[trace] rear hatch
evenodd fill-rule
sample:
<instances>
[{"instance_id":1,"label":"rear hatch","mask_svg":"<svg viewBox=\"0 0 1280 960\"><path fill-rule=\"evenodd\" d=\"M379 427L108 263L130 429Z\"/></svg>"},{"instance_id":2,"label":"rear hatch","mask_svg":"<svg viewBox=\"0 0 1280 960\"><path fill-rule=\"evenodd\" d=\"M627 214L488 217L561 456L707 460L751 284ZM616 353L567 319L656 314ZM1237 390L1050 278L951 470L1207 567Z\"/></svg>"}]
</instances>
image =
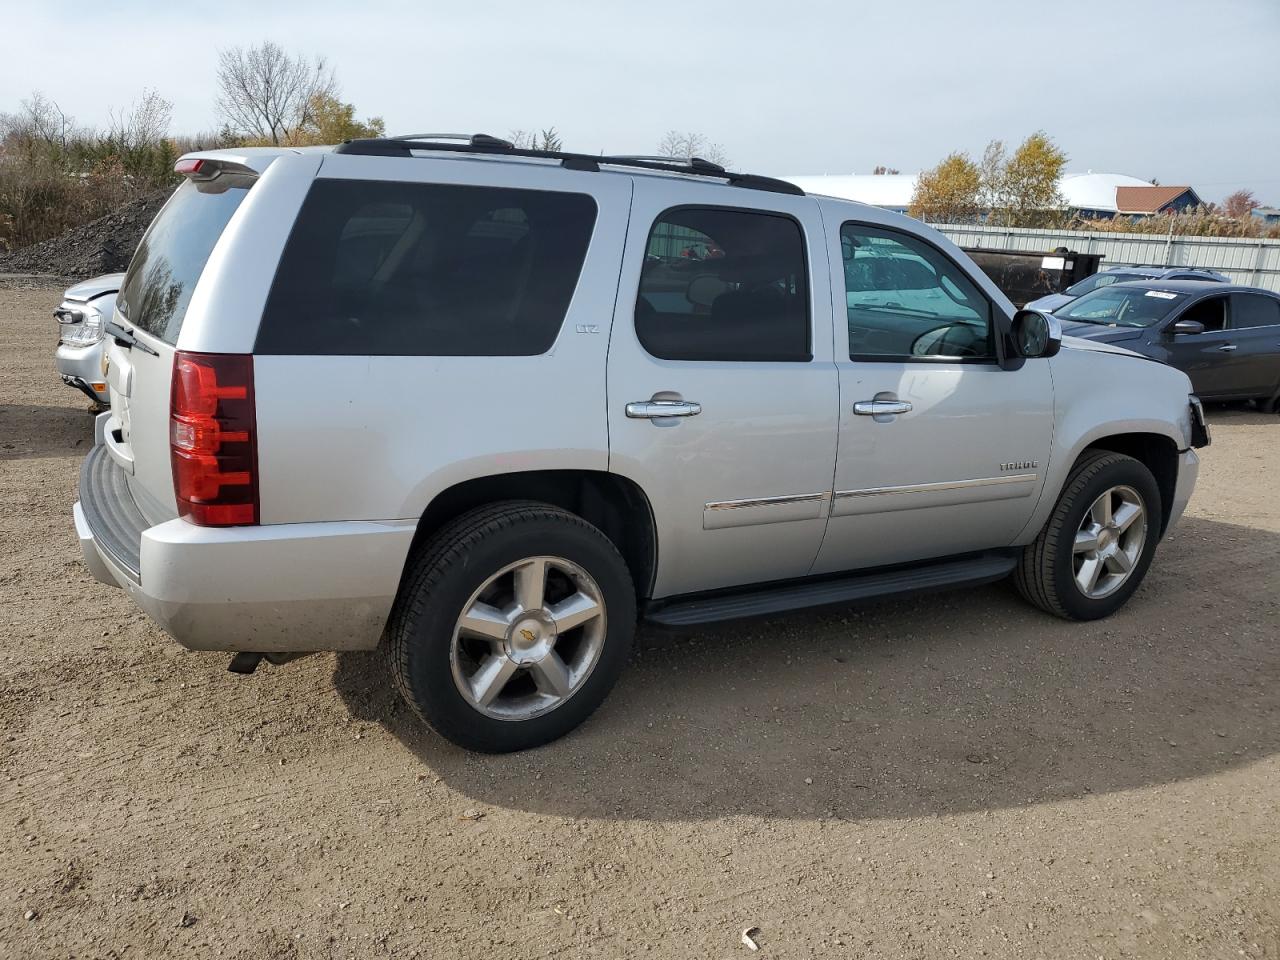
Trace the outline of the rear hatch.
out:
<instances>
[{"instance_id":1,"label":"rear hatch","mask_svg":"<svg viewBox=\"0 0 1280 960\"><path fill-rule=\"evenodd\" d=\"M257 178L245 167L220 171L208 166L178 188L146 232L130 264L116 302L116 313L108 328L108 380L111 411L103 437L112 459L127 473L130 492L146 519L155 524L178 516L170 456L170 395L175 349L192 294L217 241Z\"/></svg>"}]
</instances>

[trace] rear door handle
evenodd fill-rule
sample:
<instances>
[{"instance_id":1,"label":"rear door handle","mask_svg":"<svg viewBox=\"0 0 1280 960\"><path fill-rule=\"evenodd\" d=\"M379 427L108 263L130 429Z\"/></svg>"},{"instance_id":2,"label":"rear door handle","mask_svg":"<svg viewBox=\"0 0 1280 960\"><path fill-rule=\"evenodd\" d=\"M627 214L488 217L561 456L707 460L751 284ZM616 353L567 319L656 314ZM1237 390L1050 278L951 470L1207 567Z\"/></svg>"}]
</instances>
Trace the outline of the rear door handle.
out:
<instances>
[{"instance_id":1,"label":"rear door handle","mask_svg":"<svg viewBox=\"0 0 1280 960\"><path fill-rule=\"evenodd\" d=\"M1225 344L1218 347L1219 352L1231 352L1237 350L1237 345L1233 344Z\"/></svg>"},{"instance_id":2,"label":"rear door handle","mask_svg":"<svg viewBox=\"0 0 1280 960\"><path fill-rule=\"evenodd\" d=\"M698 415L702 409L700 403L679 400L651 399L646 401L627 403L625 409L625 413L628 418L639 419L647 419L673 417L688 417Z\"/></svg>"},{"instance_id":3,"label":"rear door handle","mask_svg":"<svg viewBox=\"0 0 1280 960\"><path fill-rule=\"evenodd\" d=\"M893 400L870 400L855 402L853 406L854 415L865 416L890 416L908 413L913 409L912 405L909 401Z\"/></svg>"}]
</instances>

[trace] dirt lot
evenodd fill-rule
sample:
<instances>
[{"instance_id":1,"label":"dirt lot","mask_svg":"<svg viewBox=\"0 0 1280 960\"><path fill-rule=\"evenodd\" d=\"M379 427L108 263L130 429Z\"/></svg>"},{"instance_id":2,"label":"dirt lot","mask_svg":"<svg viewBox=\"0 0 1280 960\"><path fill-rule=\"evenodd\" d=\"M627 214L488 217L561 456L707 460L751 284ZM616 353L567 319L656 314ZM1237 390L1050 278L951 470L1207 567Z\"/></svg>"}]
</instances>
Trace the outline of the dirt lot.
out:
<instances>
[{"instance_id":1,"label":"dirt lot","mask_svg":"<svg viewBox=\"0 0 1280 960\"><path fill-rule=\"evenodd\" d=\"M1132 604L1110 621L1064 624L1032 611L1003 587L676 636L644 631L630 671L600 713L573 737L532 753L498 758L467 755L422 732L397 704L373 655L316 656L245 678L226 673L226 656L183 653L115 591L91 581L80 562L70 518L79 462L92 440L86 402L52 376L54 290L0 290L0 817L0 957L747 957L740 931L758 926L761 957L1280 957L1280 417L1218 409L1196 499Z\"/></svg>"}]
</instances>

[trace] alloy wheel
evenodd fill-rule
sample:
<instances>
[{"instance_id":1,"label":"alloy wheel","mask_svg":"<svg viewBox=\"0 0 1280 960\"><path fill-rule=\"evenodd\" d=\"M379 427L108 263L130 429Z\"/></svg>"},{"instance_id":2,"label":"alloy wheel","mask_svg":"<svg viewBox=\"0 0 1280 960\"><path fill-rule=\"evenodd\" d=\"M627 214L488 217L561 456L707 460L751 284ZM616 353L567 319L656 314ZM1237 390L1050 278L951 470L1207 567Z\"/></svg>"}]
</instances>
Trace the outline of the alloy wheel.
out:
<instances>
[{"instance_id":1,"label":"alloy wheel","mask_svg":"<svg viewBox=\"0 0 1280 960\"><path fill-rule=\"evenodd\" d=\"M1129 579L1141 556L1147 535L1147 513L1144 502L1135 489L1126 485L1117 485L1098 496L1083 517L1075 537L1073 548L1073 571L1076 587L1089 599L1101 599L1115 592Z\"/></svg>"},{"instance_id":2,"label":"alloy wheel","mask_svg":"<svg viewBox=\"0 0 1280 960\"><path fill-rule=\"evenodd\" d=\"M471 706L484 715L498 719L516 721L532 719L560 706L582 687L601 656L606 633L606 612L601 590L593 578L580 566L561 557L537 556L511 563L487 579L468 601L456 623L451 644L451 668L456 687Z\"/></svg>"}]
</instances>

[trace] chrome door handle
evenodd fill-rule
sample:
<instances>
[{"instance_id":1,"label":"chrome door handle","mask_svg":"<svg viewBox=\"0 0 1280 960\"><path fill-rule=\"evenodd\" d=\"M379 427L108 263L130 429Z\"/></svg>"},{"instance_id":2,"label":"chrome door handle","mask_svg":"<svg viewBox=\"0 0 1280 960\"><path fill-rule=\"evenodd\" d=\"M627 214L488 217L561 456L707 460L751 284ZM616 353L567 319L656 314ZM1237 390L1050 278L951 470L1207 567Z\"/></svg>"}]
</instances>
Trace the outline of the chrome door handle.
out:
<instances>
[{"instance_id":1,"label":"chrome door handle","mask_svg":"<svg viewBox=\"0 0 1280 960\"><path fill-rule=\"evenodd\" d=\"M871 400L855 402L853 406L854 415L865 416L889 416L908 413L913 409L912 405L909 401L891 400Z\"/></svg>"},{"instance_id":2,"label":"chrome door handle","mask_svg":"<svg viewBox=\"0 0 1280 960\"><path fill-rule=\"evenodd\" d=\"M639 419L646 419L670 417L685 417L694 416L700 413L702 409L700 403L678 400L651 399L647 401L626 403L625 413L628 418Z\"/></svg>"},{"instance_id":3,"label":"chrome door handle","mask_svg":"<svg viewBox=\"0 0 1280 960\"><path fill-rule=\"evenodd\" d=\"M1231 352L1237 350L1237 345L1233 344L1225 344L1218 347L1219 352Z\"/></svg>"}]
</instances>

